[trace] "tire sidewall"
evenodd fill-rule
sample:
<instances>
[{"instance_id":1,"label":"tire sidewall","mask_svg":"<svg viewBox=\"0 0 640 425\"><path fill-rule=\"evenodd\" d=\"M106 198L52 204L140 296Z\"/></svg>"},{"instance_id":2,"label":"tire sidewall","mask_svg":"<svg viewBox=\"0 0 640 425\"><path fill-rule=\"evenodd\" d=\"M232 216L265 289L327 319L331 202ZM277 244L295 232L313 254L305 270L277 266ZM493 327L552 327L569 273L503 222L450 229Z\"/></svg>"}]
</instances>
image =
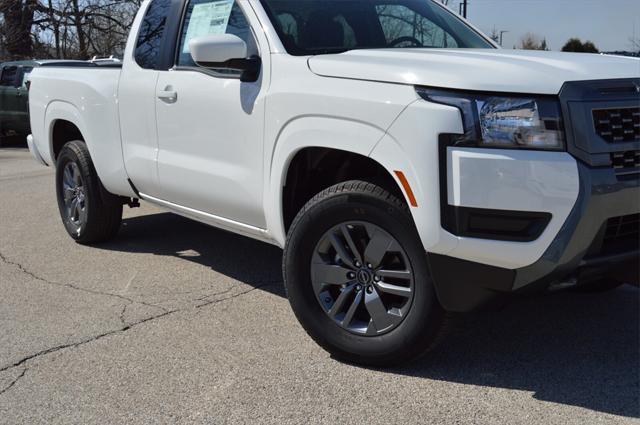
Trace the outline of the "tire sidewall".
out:
<instances>
[{"instance_id":1,"label":"tire sidewall","mask_svg":"<svg viewBox=\"0 0 640 425\"><path fill-rule=\"evenodd\" d=\"M292 226L290 238L285 249L284 275L288 297L296 315L309 334L323 346L331 346L332 352L349 357L363 353L374 358L389 356L416 350L424 351L429 342L429 322L440 320L441 309L437 300L429 272L425 253L409 214L405 209L364 193L335 194L323 199L304 211L303 215ZM342 328L326 315L320 305L312 288L310 271L312 254L320 238L335 225L348 221L362 221L377 225L394 237L406 252L414 275L414 292L412 304L406 316L398 326L387 333L373 337L356 335Z\"/></svg>"}]
</instances>

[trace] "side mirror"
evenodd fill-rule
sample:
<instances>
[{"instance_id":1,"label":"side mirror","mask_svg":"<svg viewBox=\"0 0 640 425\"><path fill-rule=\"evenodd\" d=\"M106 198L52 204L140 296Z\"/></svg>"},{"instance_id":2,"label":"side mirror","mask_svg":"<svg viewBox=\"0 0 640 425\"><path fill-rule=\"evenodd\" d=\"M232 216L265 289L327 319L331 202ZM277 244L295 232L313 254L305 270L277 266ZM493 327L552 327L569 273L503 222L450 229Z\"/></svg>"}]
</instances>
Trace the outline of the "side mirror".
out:
<instances>
[{"instance_id":1,"label":"side mirror","mask_svg":"<svg viewBox=\"0 0 640 425\"><path fill-rule=\"evenodd\" d=\"M242 59L246 59L247 55L247 46L245 42L237 36L230 34L220 34L216 35L209 35L192 39L189 43L189 49L194 62L203 67L209 67L213 64L217 67L232 60Z\"/></svg>"},{"instance_id":2,"label":"side mirror","mask_svg":"<svg viewBox=\"0 0 640 425\"><path fill-rule=\"evenodd\" d=\"M189 50L194 61L197 65L205 68L232 69L242 71L240 78L241 82L254 82L258 80L261 68L261 59L257 56L247 58L248 50L246 43L236 35L230 34L220 34L193 38L189 43Z\"/></svg>"}]
</instances>

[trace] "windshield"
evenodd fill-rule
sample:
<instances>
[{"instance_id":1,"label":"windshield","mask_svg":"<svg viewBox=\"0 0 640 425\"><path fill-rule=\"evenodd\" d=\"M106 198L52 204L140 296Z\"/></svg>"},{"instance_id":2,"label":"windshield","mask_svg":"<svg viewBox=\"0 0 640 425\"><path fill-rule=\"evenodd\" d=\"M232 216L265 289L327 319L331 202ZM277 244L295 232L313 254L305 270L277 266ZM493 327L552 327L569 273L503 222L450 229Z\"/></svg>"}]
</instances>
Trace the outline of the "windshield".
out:
<instances>
[{"instance_id":1,"label":"windshield","mask_svg":"<svg viewBox=\"0 0 640 425\"><path fill-rule=\"evenodd\" d=\"M311 55L342 52L355 49L408 48L494 48L489 42L453 14L429 0L261 0L287 51L293 55Z\"/></svg>"}]
</instances>

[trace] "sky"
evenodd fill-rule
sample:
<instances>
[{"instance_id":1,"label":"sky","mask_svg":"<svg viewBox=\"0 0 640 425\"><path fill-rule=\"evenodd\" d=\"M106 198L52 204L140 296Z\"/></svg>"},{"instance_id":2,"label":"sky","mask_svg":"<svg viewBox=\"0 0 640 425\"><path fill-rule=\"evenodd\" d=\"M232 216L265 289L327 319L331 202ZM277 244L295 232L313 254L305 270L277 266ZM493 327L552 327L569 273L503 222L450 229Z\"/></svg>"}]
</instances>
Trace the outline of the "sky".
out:
<instances>
[{"instance_id":1,"label":"sky","mask_svg":"<svg viewBox=\"0 0 640 425\"><path fill-rule=\"evenodd\" d=\"M468 19L485 33L490 34L493 28L510 31L504 35L503 47L510 48L517 44L524 34L531 32L546 38L551 50L559 50L570 37L592 40L601 51L633 50L629 40L635 32L636 37L640 39L640 0L469 0L468 11ZM460 0L449 0L449 7L457 11Z\"/></svg>"}]
</instances>

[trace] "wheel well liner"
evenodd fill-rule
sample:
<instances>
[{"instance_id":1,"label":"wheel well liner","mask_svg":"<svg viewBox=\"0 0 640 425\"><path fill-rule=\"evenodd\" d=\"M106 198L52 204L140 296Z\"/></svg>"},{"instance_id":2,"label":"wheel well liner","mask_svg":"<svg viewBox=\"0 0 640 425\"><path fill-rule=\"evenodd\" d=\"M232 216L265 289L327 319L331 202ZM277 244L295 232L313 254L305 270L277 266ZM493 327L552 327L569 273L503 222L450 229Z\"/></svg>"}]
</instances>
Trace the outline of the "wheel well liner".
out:
<instances>
[{"instance_id":1,"label":"wheel well liner","mask_svg":"<svg viewBox=\"0 0 640 425\"><path fill-rule=\"evenodd\" d=\"M63 146L70 141L79 140L84 141L84 137L76 125L69 121L60 119L55 121L52 128L51 140L53 160L55 161Z\"/></svg>"},{"instance_id":2,"label":"wheel well liner","mask_svg":"<svg viewBox=\"0 0 640 425\"><path fill-rule=\"evenodd\" d=\"M395 179L383 166L371 158L350 152L336 149L316 147L304 148L296 153L288 168L282 198L283 224L287 232L296 215L309 200L318 193L335 184L350 180L363 180L379 185L401 199L405 199L403 194Z\"/></svg>"}]
</instances>

